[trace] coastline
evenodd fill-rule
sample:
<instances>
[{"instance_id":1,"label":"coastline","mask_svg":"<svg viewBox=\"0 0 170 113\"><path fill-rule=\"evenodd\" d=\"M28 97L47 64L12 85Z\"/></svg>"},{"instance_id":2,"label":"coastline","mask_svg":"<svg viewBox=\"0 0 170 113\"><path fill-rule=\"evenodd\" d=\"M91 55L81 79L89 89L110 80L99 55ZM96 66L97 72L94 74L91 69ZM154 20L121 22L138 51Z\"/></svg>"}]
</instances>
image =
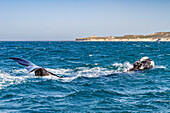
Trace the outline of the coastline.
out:
<instances>
[{"instance_id":1,"label":"coastline","mask_svg":"<svg viewBox=\"0 0 170 113\"><path fill-rule=\"evenodd\" d=\"M86 38L76 38L76 41L109 41L120 42L124 41L135 42L141 41L146 42L151 42L162 41L169 42L170 40L170 32L156 32L158 33L153 33L149 35L126 35L118 37L118 36L103 37L99 37L95 36L94 35Z\"/></svg>"}]
</instances>

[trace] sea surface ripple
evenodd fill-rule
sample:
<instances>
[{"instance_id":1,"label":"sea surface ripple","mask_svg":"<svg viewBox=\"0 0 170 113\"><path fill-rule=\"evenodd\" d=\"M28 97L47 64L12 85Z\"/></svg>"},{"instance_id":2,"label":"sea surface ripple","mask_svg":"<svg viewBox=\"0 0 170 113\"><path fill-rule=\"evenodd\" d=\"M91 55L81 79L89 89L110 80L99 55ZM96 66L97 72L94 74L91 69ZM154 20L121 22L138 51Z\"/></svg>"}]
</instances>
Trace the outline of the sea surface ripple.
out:
<instances>
[{"instance_id":1,"label":"sea surface ripple","mask_svg":"<svg viewBox=\"0 0 170 113\"><path fill-rule=\"evenodd\" d=\"M170 112L170 46L170 42L68 42L51 42L47 41L23 42L12 41L10 42L0 42L0 86L0 112ZM30 73L22 66L13 61L8 57L17 57L26 59L54 73L65 77L59 79L53 76L39 77L35 77L34 73ZM127 70L131 68L134 62L145 56L147 56L155 61L155 68L153 69L140 72L128 72Z\"/></svg>"}]
</instances>

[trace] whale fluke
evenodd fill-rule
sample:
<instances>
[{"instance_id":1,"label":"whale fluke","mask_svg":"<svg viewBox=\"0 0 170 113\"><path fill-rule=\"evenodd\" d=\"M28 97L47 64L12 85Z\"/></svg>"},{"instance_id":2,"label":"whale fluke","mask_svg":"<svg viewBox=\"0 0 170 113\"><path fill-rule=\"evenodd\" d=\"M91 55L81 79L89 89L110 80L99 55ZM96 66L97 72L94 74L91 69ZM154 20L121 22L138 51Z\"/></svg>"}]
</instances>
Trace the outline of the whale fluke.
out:
<instances>
[{"instance_id":1,"label":"whale fluke","mask_svg":"<svg viewBox=\"0 0 170 113\"><path fill-rule=\"evenodd\" d=\"M24 66L28 66L24 69L26 69L30 72L31 72L37 69L41 68L43 67L38 66L31 62L24 59L12 57L9 59L12 59L16 61L18 63Z\"/></svg>"},{"instance_id":2,"label":"whale fluke","mask_svg":"<svg viewBox=\"0 0 170 113\"><path fill-rule=\"evenodd\" d=\"M31 62L24 59L12 57L10 59L14 60L18 63L24 66L26 66L26 68L24 69L26 69L30 72L36 71L35 72L35 76L46 76L51 75L59 77L61 77L53 73L48 71L42 67L40 66L38 66Z\"/></svg>"}]
</instances>

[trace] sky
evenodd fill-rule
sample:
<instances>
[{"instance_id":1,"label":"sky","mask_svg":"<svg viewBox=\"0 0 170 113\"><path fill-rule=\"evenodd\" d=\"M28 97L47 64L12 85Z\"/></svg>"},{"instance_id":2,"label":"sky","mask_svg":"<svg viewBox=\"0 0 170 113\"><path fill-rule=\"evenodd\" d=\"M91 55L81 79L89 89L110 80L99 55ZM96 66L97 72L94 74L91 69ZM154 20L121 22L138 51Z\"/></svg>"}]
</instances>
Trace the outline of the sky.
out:
<instances>
[{"instance_id":1,"label":"sky","mask_svg":"<svg viewBox=\"0 0 170 113\"><path fill-rule=\"evenodd\" d=\"M156 32L170 32L170 0L0 0L0 40L15 41L21 40L22 41L69 41L74 40L78 38L88 37L92 35L101 36L117 36L137 34L142 35L147 35Z\"/></svg>"}]
</instances>

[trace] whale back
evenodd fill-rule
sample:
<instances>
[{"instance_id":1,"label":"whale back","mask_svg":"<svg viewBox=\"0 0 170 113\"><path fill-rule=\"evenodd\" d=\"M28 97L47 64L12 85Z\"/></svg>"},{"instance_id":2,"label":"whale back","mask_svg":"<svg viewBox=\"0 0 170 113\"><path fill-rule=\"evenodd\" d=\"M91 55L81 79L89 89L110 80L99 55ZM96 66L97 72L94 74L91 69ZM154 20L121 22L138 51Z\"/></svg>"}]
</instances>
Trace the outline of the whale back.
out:
<instances>
[{"instance_id":1,"label":"whale back","mask_svg":"<svg viewBox=\"0 0 170 113\"><path fill-rule=\"evenodd\" d=\"M49 72L44 69L45 68L40 68L36 70L35 71L35 76L46 76L51 74L47 73Z\"/></svg>"}]
</instances>

